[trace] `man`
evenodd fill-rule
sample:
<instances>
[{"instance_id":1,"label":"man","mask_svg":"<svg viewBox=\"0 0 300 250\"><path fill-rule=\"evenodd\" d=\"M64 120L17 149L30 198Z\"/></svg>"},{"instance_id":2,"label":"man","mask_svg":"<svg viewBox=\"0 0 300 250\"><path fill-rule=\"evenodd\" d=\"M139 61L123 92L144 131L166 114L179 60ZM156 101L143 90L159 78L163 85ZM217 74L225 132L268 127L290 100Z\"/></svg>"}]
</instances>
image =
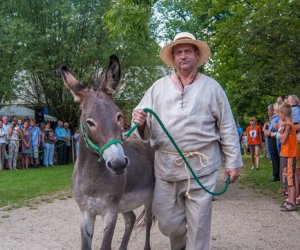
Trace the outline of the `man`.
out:
<instances>
[{"instance_id":1,"label":"man","mask_svg":"<svg viewBox=\"0 0 300 250\"><path fill-rule=\"evenodd\" d=\"M272 162L273 174L272 179L271 177L271 182L275 182L280 181L280 150L278 150L278 147L276 139L276 132L278 131L280 119L278 114L276 112L275 114L276 108L275 109L276 105L278 109L278 104L276 103L272 106L274 110L269 110L268 113L271 118L270 123L267 130L266 128L264 133L267 138L271 161Z\"/></svg>"},{"instance_id":2,"label":"man","mask_svg":"<svg viewBox=\"0 0 300 250\"><path fill-rule=\"evenodd\" d=\"M36 126L36 122L35 120L31 120L30 123L29 131L31 138L31 155L32 163L34 167L38 167L39 165L39 148L41 137L41 133L40 128Z\"/></svg>"},{"instance_id":3,"label":"man","mask_svg":"<svg viewBox=\"0 0 300 250\"><path fill-rule=\"evenodd\" d=\"M228 100L221 86L213 79L203 74L199 73L197 69L205 63L210 55L210 47L205 43L196 39L193 35L187 32L177 34L173 42L172 42L161 49L160 56L164 63L176 69L176 73L164 77L157 81L147 92L133 113L133 122L138 125L137 134L141 139L146 140L150 139L151 146L155 149L155 172L156 180L153 204L153 212L159 223L159 227L162 233L169 237L172 250L186 249L191 250L209 250L212 201L212 196L201 189L184 166L178 164L180 159L173 146L158 124L154 117L146 114L142 109L147 107L152 109L159 115L181 149L187 156L189 161L200 181L210 190L214 190L217 179L218 169L224 161L225 168L225 177L230 176L231 183L235 182L239 175L239 169L242 165L238 135Z\"/></svg>"},{"instance_id":4,"label":"man","mask_svg":"<svg viewBox=\"0 0 300 250\"><path fill-rule=\"evenodd\" d=\"M67 134L65 128L63 127L63 123L62 121L58 121L58 125L55 129L55 135L57 139L56 145L58 158L58 163L59 165L63 165L66 163L64 162L66 151L66 140Z\"/></svg>"}]
</instances>

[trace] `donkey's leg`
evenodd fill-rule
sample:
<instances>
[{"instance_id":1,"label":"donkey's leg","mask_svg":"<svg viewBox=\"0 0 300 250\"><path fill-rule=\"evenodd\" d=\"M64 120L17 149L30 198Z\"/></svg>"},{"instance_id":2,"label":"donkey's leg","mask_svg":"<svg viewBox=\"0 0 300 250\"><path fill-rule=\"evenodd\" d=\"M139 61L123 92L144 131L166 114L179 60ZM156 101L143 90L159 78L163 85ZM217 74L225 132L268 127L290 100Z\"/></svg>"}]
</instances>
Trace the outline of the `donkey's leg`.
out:
<instances>
[{"instance_id":1,"label":"donkey's leg","mask_svg":"<svg viewBox=\"0 0 300 250\"><path fill-rule=\"evenodd\" d=\"M123 217L124 217L125 225L125 231L122 240L119 250L126 250L129 242L130 236L132 232L134 226L135 220L136 222L136 217L134 213L135 212L129 211L131 212L122 213Z\"/></svg>"},{"instance_id":2,"label":"donkey's leg","mask_svg":"<svg viewBox=\"0 0 300 250\"><path fill-rule=\"evenodd\" d=\"M151 202L145 204L145 215L144 219L146 227L146 231L145 240L144 250L149 250L151 249L150 242L150 232L152 225L153 216L152 211L152 200L151 198Z\"/></svg>"},{"instance_id":3,"label":"donkey's leg","mask_svg":"<svg viewBox=\"0 0 300 250\"><path fill-rule=\"evenodd\" d=\"M107 210L103 217L104 231L103 238L100 250L111 250L111 248L112 240L115 228L118 215L117 209L110 208L112 209L108 210Z\"/></svg>"},{"instance_id":4,"label":"donkey's leg","mask_svg":"<svg viewBox=\"0 0 300 250\"><path fill-rule=\"evenodd\" d=\"M94 232L95 216L96 215L92 214L87 211L82 211L81 214L81 249L84 250L91 250L93 233Z\"/></svg>"}]
</instances>

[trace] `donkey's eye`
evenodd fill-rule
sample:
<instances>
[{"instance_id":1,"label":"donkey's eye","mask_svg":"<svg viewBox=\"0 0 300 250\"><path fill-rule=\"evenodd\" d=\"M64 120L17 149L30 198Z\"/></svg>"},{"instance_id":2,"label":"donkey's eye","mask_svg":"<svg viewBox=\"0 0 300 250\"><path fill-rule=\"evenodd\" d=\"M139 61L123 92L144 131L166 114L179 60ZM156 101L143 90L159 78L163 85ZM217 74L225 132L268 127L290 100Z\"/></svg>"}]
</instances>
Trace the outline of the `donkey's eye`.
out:
<instances>
[{"instance_id":1,"label":"donkey's eye","mask_svg":"<svg viewBox=\"0 0 300 250\"><path fill-rule=\"evenodd\" d=\"M87 123L89 127L95 127L96 126L95 122L91 119L87 119L86 122Z\"/></svg>"}]
</instances>

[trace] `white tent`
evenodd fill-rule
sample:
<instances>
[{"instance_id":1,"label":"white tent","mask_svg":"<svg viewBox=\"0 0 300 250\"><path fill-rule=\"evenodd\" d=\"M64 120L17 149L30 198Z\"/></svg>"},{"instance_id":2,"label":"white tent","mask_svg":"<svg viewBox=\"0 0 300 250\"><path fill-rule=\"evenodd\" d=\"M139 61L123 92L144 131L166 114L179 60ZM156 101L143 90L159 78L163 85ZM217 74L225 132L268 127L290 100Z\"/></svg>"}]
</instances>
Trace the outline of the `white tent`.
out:
<instances>
[{"instance_id":1,"label":"white tent","mask_svg":"<svg viewBox=\"0 0 300 250\"><path fill-rule=\"evenodd\" d=\"M7 106L0 109L0 116L2 117L4 116L22 118L26 117L35 119L35 111L31 109L22 106L18 106L12 105L14 106ZM57 118L49 115L44 115L45 122L46 121L53 122L57 121Z\"/></svg>"}]
</instances>

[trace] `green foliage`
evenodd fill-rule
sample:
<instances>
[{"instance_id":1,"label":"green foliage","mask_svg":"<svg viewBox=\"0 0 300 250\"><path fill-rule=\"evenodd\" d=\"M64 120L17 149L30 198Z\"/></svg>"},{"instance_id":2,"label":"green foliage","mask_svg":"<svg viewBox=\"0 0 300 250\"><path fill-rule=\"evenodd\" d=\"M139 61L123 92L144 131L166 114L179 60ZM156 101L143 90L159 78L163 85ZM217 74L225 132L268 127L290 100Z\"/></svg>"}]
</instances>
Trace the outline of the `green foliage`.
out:
<instances>
[{"instance_id":1,"label":"green foliage","mask_svg":"<svg viewBox=\"0 0 300 250\"><path fill-rule=\"evenodd\" d=\"M22 203L27 200L40 196L49 195L61 191L70 191L71 179L73 168L72 166L56 166L54 167L45 168L37 169L21 170L13 171L0 171L0 207L9 205Z\"/></svg>"},{"instance_id":2,"label":"green foliage","mask_svg":"<svg viewBox=\"0 0 300 250\"><path fill-rule=\"evenodd\" d=\"M300 50L298 45L300 41L299 31L300 25L300 1L279 0L273 1L264 0L260 1L246 1L242 0L236 1L219 0L201 1L203 0L189 1L181 0L177 1L160 1L156 4L157 10L161 15L161 19L155 22L162 22L159 26L164 38L171 39L179 31L189 31L193 33L200 39L207 41L212 49L212 56L206 71L221 83L226 91L232 106L235 117L242 122L248 117L254 115L261 119L266 119L266 108L267 104L274 102L276 96L284 94L300 94L300 73L299 69L300 61Z\"/></svg>"},{"instance_id":3,"label":"green foliage","mask_svg":"<svg viewBox=\"0 0 300 250\"><path fill-rule=\"evenodd\" d=\"M152 79L146 79L144 72L156 71L158 46L155 41L150 35L147 22L150 15L150 6L146 3L135 3L128 1L88 0L44 1L36 0L22 0L17 3L13 1L5 1L0 3L0 23L2 28L0 51L3 59L0 74L1 81L5 82L5 93L11 92L11 87L18 96L21 92L31 101L38 102L40 106L48 106L61 120L76 121L78 117L78 105L73 103L73 98L63 84L61 78L57 75L57 70L61 64L67 64L79 80L85 84L89 84L94 74L102 70L107 66L109 56L113 53L120 57L124 79L128 79L125 85L130 85L133 81L145 83L147 87ZM137 67L145 67L139 76L131 73Z\"/></svg>"}]
</instances>

